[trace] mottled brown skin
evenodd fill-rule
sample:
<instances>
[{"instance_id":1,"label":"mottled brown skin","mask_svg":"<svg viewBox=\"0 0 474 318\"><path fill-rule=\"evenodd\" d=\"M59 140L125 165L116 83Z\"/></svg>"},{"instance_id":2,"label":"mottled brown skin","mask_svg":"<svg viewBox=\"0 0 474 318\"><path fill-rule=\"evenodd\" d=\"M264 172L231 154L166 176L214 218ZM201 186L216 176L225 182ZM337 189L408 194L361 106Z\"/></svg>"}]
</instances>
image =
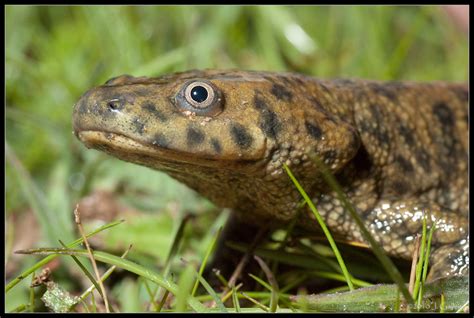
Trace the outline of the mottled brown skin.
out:
<instances>
[{"instance_id":1,"label":"mottled brown skin","mask_svg":"<svg viewBox=\"0 0 474 318\"><path fill-rule=\"evenodd\" d=\"M89 90L74 107L73 121L75 134L87 147L101 150L121 159L163 171L194 189L220 206L233 208L240 219L253 224L271 223L284 224L295 216L301 198L282 167L286 163L312 198L333 233L348 240L365 242L358 228L333 191L325 183L312 157L318 155L335 176L375 237L389 254L409 259L412 255L414 236L421 231L423 211L431 213L428 225L437 224L432 246L430 279L468 273L468 186L467 182L468 90L466 85L446 83L383 82L360 80L321 80L296 74L283 73L205 70L173 74L157 78L122 76L109 80L105 85ZM217 95L208 108L193 110L183 93L188 84L196 81L210 82ZM310 212L306 211L297 220L303 228L318 231L317 223Z\"/></svg>"}]
</instances>

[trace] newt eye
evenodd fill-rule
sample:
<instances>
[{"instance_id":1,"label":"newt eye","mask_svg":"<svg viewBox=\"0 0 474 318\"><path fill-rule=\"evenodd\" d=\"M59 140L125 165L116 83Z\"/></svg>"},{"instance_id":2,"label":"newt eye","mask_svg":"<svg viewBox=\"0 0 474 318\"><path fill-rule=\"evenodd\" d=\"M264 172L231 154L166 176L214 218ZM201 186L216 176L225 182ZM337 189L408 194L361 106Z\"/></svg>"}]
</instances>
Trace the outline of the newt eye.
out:
<instances>
[{"instance_id":1,"label":"newt eye","mask_svg":"<svg viewBox=\"0 0 474 318\"><path fill-rule=\"evenodd\" d=\"M178 107L185 111L191 111L197 115L210 116L216 115L218 113L222 110L223 98L221 93L212 83L205 81L193 81L185 84L182 90L176 95L176 103Z\"/></svg>"},{"instance_id":2,"label":"newt eye","mask_svg":"<svg viewBox=\"0 0 474 318\"><path fill-rule=\"evenodd\" d=\"M208 98L210 94L209 93L208 87L199 85L200 84L196 84L194 85L190 85L187 90L189 93L191 100L199 104L205 102ZM211 92L211 95L213 95L213 92Z\"/></svg>"}]
</instances>

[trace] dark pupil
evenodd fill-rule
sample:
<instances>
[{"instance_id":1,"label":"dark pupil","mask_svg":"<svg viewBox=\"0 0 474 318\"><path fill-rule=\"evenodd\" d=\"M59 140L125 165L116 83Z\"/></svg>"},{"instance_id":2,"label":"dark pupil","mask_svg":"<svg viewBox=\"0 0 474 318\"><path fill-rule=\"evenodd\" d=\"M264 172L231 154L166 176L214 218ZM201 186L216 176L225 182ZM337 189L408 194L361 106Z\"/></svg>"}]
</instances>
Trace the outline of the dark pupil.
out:
<instances>
[{"instance_id":1,"label":"dark pupil","mask_svg":"<svg viewBox=\"0 0 474 318\"><path fill-rule=\"evenodd\" d=\"M204 101L208 98L208 93L206 89L202 86L197 86L191 89L191 96L193 100L199 103L203 102Z\"/></svg>"}]
</instances>

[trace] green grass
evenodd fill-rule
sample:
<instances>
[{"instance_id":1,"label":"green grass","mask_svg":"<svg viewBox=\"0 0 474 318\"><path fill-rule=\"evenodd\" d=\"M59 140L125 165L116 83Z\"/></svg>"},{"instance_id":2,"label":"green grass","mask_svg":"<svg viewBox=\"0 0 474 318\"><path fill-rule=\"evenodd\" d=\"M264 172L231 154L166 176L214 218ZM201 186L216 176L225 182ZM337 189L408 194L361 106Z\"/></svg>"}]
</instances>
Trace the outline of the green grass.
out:
<instances>
[{"instance_id":1,"label":"green grass","mask_svg":"<svg viewBox=\"0 0 474 318\"><path fill-rule=\"evenodd\" d=\"M300 184L294 176L288 166L284 164L284 168L297 189L303 197L306 203L309 207L316 219L327 239L331 247L338 262L340 268L343 273L346 282L349 288L352 292L354 289L351 276L347 269L345 264L333 238L332 235L323 220L315 206L312 201L307 194Z\"/></svg>"},{"instance_id":2,"label":"green grass","mask_svg":"<svg viewBox=\"0 0 474 318\"><path fill-rule=\"evenodd\" d=\"M57 239L70 243L77 236L71 213L79 199L97 189L107 189L119 203L119 218L127 218L125 223L99 234L104 249L120 256L130 243L134 245L127 258L162 275L167 266L173 274L174 283L180 282L181 274L187 272L180 258L192 263L197 271L226 216L207 201L165 175L157 172L151 178L149 169L122 162L85 148L72 134L71 120L72 106L86 90L120 74L153 76L196 68L231 68L298 72L321 77L354 77L387 80L443 80L465 82L468 77L468 36L460 32L437 6L418 7L370 6L359 7L307 6L160 6L156 7L100 6L6 6L6 173L7 265L14 264L7 277L8 286L17 275L33 267L37 260L32 256L15 257L12 252L19 240L37 232L39 237L34 247L61 247ZM304 261L306 279L319 277L317 273L339 273L337 261L324 255L325 244L277 248L287 240L276 237L274 245L262 247L272 270L299 257ZM142 280L124 280L110 287L122 310L138 311L157 310L164 290ZM6 295L6 310L30 310L30 298L36 311L40 309L40 290L33 290L37 295L32 298L28 278L11 287ZM69 292L81 293L86 289L69 276L72 271L84 275L69 257L60 257L60 266L54 269L53 278ZM300 268L278 278L280 310L291 285L303 275ZM273 293L262 287L245 294L269 308ZM354 277L366 279L355 259L365 257L361 255L345 260ZM19 220L32 217L39 223L35 229L13 228ZM301 40L293 43L286 35L296 24L303 30ZM201 289L192 293L198 301L213 300L200 283ZM175 236L182 221L188 214L193 217L179 235L178 244ZM124 290L136 291L136 299L123 299ZM344 286L337 280L331 280L328 290ZM229 300L243 298L239 289ZM350 247L340 251L344 255L355 252ZM90 222L89 230L95 229L98 224ZM157 307L142 305L153 301ZM305 284L302 280L300 292L304 293ZM258 278L267 280L263 272Z\"/></svg>"}]
</instances>

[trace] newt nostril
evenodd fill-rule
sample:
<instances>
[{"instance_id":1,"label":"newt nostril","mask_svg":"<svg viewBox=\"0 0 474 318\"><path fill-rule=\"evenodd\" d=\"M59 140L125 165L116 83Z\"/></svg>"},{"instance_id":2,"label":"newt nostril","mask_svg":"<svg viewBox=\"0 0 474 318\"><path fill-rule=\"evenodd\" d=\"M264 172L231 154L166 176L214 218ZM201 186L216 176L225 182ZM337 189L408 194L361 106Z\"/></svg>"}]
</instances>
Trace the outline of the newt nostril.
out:
<instances>
[{"instance_id":1,"label":"newt nostril","mask_svg":"<svg viewBox=\"0 0 474 318\"><path fill-rule=\"evenodd\" d=\"M110 100L107 102L107 106L110 111L117 111L123 108L123 103L121 103L119 99L112 99L114 100Z\"/></svg>"}]
</instances>

